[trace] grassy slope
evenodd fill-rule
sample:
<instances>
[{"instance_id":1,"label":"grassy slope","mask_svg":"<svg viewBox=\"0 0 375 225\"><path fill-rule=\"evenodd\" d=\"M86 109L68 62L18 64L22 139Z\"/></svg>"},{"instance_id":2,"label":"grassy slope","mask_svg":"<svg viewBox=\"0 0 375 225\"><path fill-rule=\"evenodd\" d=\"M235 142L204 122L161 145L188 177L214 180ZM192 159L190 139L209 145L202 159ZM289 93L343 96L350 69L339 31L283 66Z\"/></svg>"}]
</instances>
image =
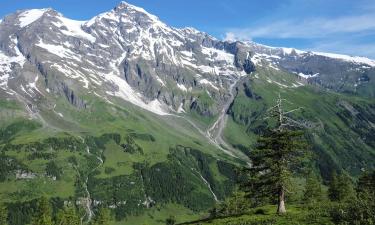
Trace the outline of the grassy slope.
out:
<instances>
[{"instance_id":1,"label":"grassy slope","mask_svg":"<svg viewBox=\"0 0 375 225\"><path fill-rule=\"evenodd\" d=\"M232 118L229 122L225 132L225 138L233 144L241 144L246 146L250 146L254 144L256 139L256 131L264 121L264 116L265 110L274 105L278 94L290 102L285 104L286 110L302 107L304 108L294 113L294 118L311 122L315 127L308 130L310 142L314 151L317 153L319 164L324 173L328 173L330 169L343 168L348 170L355 174L359 172L361 168L369 168L374 167L375 153L374 142L371 141L374 128L373 124L375 120L375 100L340 94L322 90L312 86L307 85L298 87L292 86L297 83L295 76L278 71L263 69L259 69L256 73L252 75L247 82L247 92L251 91L252 97L245 93L245 88L241 87L233 105L231 109ZM349 110L342 106L341 102L354 108L357 114L353 114ZM243 135L245 130L248 135Z\"/></svg>"},{"instance_id":2,"label":"grassy slope","mask_svg":"<svg viewBox=\"0 0 375 225\"><path fill-rule=\"evenodd\" d=\"M170 148L179 145L195 148L214 157L228 160L228 156L207 143L206 139L199 134L188 122L172 116L166 117L160 117L144 111L130 104L120 107L124 103L113 99L116 105L109 104L98 99L86 96L90 108L77 110L62 99L56 99L57 106L54 110L64 115L63 119L52 110L45 107L42 115L51 126L28 130L20 129L11 137L11 144L29 143L42 140L47 137L84 136L88 135L99 136L104 133L118 132L123 137L131 133L148 134L155 138L154 142L139 140L135 141L144 151L144 155L125 153L120 146L111 141L106 144L103 154L106 159L103 166L98 169L94 177L98 179L110 179L114 177L131 175L134 171L133 167L134 163L148 162L150 166L167 161ZM374 150L339 116L346 110L337 105L341 99L355 106L359 109L370 110L369 106L374 105L374 100L354 97L320 90L309 86L297 87L292 87L296 82L295 76L278 71L270 70L257 70L256 75L260 78L251 78L248 83L254 97L247 96L242 86L232 108L232 116L228 121L225 131L225 138L234 145L250 146L255 143L256 137L255 131L262 123L262 117L264 110L271 106L278 93L293 103L289 108L302 107L305 109L295 115L325 125L311 131L312 140L316 145L314 150L319 153L320 161L328 159L333 161L328 161L321 165L323 169L327 169L327 164L332 162L332 166L352 169L355 173L360 167L373 166L370 161L374 159ZM65 198L76 195L74 183L79 174L68 162L69 157L75 156L79 162L80 169L84 171L90 167L85 151L79 152L73 152L65 149L57 153L54 159L63 169L64 173L60 181L51 182L50 178L42 177L30 181L13 179L0 183L0 197L2 201L10 201L27 200L44 195ZM152 208L145 213L127 218L129 224L140 224L145 221L149 224L163 224L166 217L173 213L177 218L179 222L196 218L198 214L180 205L170 204L159 208ZM14 102L0 101L0 109L1 117L0 122L2 128L26 117L21 106ZM24 151L8 151L7 155L12 156L28 166L34 173L43 174L47 160L30 160L26 157L31 153ZM219 173L216 163L210 162L209 167L216 182L224 182L227 178ZM201 120L200 127L207 126L213 119L202 119L192 112L191 118L195 120ZM206 195L210 194L202 182L198 188ZM106 166L115 169L110 174L105 173ZM256 96L261 96L260 100L256 100ZM69 134L65 134L65 130L69 130ZM352 119L355 123L359 121Z\"/></svg>"},{"instance_id":3,"label":"grassy slope","mask_svg":"<svg viewBox=\"0 0 375 225\"><path fill-rule=\"evenodd\" d=\"M187 223L185 224L198 225L203 225L207 224L216 225L276 225L294 225L307 224L314 225L329 224L333 224L328 217L321 217L317 218L312 214L307 211L303 206L297 205L289 205L288 209L288 213L284 215L279 215L275 214L276 210L276 206L267 206L256 208L251 210L247 213L243 215L234 216L230 216L225 218L215 219L198 222Z\"/></svg>"},{"instance_id":4,"label":"grassy slope","mask_svg":"<svg viewBox=\"0 0 375 225\"><path fill-rule=\"evenodd\" d=\"M167 161L167 157L170 152L170 148L178 145L187 146L197 149L210 155L215 158L228 159L227 155L207 143L206 139L199 134L188 122L172 116L160 117L125 103L125 107L108 104L97 99L88 99L91 108L78 110L61 99L57 99L58 104L54 110L45 109L42 113L43 118L52 126L46 127L38 126L34 129L24 130L22 123L8 141L0 144L0 148L9 142L14 145L41 142L49 137L63 138L68 137L84 137L88 135L99 136L105 133L119 133L123 138L132 133L151 135L155 140L153 142L136 138L136 144L143 149L143 154L137 153L132 154L126 152L118 145L112 141L106 142L103 154L105 158L104 165L96 170L94 177L98 179L110 179L121 176L129 176L135 172L133 168L134 164L147 162L149 166ZM77 196L83 196L75 184L76 180L80 178L82 172L87 173L92 166L87 159L87 153L81 150L77 152L66 149L53 149L47 151L55 154L53 159L63 170L62 178L58 181L54 181L44 175L46 164L52 160L38 159L30 159L31 152L23 149L6 151L6 156L13 157L23 164L34 173L38 174L38 178L27 180L16 180L13 176L4 182L0 182L0 198L2 202L27 201L41 196L67 198ZM169 204L147 210L147 213L126 218L132 224L139 224L144 221L153 221L153 224L164 224L164 220L172 211L179 221L197 218L198 212L177 204ZM24 120L24 115L21 107L14 102L3 102L2 112L6 109L13 112L13 115L22 115L11 119L3 117L2 129L17 121L26 121L26 123L39 123L31 120ZM196 178L197 191L213 198L202 180ZM212 175L217 182L224 182L227 178L220 174L216 166L210 166ZM68 159L74 156L78 162L78 168L73 168ZM105 173L105 168L115 169L110 173ZM62 113L64 117L58 116L56 112Z\"/></svg>"}]
</instances>

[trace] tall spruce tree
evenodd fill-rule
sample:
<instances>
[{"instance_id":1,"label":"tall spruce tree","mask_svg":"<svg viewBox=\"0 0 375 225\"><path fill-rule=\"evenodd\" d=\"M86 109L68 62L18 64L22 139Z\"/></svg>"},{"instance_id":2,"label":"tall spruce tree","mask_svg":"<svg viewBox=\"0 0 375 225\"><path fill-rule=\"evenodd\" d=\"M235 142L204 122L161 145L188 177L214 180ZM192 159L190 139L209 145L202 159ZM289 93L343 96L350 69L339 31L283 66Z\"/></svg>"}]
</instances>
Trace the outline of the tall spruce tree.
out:
<instances>
[{"instance_id":1,"label":"tall spruce tree","mask_svg":"<svg viewBox=\"0 0 375 225\"><path fill-rule=\"evenodd\" d=\"M7 208L2 204L0 204L0 225L5 225L9 224L7 223L8 213Z\"/></svg>"},{"instance_id":2,"label":"tall spruce tree","mask_svg":"<svg viewBox=\"0 0 375 225\"><path fill-rule=\"evenodd\" d=\"M92 225L108 225L110 221L110 212L107 208L101 207L98 211L93 221Z\"/></svg>"},{"instance_id":3,"label":"tall spruce tree","mask_svg":"<svg viewBox=\"0 0 375 225\"><path fill-rule=\"evenodd\" d=\"M303 132L296 130L296 127L300 127L304 125L288 117L288 114L298 109L285 112L282 105L283 101L279 95L276 106L272 107L269 111L269 118L274 119L276 125L274 129L269 129L258 139L256 148L249 153L249 157L251 161L251 167L244 170L247 172L248 182L245 184L247 191L257 190L255 192L251 192L252 195L259 195L256 197L262 197L266 196L272 200L277 197L278 206L277 211L278 214L286 213L285 200L286 192L291 189L290 185L290 180L292 172L292 168L301 164L302 160L306 155L306 148L307 146L303 137Z\"/></svg>"},{"instance_id":4,"label":"tall spruce tree","mask_svg":"<svg viewBox=\"0 0 375 225\"><path fill-rule=\"evenodd\" d=\"M66 206L57 213L56 225L79 225L80 223L80 219L74 207L75 206Z\"/></svg>"},{"instance_id":5,"label":"tall spruce tree","mask_svg":"<svg viewBox=\"0 0 375 225\"><path fill-rule=\"evenodd\" d=\"M316 175L311 171L310 171L307 177L306 182L303 199L306 203L314 203L319 202L322 198L322 191L321 182L317 175Z\"/></svg>"},{"instance_id":6,"label":"tall spruce tree","mask_svg":"<svg viewBox=\"0 0 375 225\"><path fill-rule=\"evenodd\" d=\"M341 172L338 176L335 171L332 175L331 180L329 184L328 194L331 201L339 201L337 202L349 200L355 198L355 192L353 183L351 179L347 173L343 172Z\"/></svg>"},{"instance_id":7,"label":"tall spruce tree","mask_svg":"<svg viewBox=\"0 0 375 225\"><path fill-rule=\"evenodd\" d=\"M373 172L366 172L362 174L358 180L357 187L357 189L356 187L358 193L368 192L371 195L375 197L375 171L371 171Z\"/></svg>"},{"instance_id":8,"label":"tall spruce tree","mask_svg":"<svg viewBox=\"0 0 375 225\"><path fill-rule=\"evenodd\" d=\"M53 225L52 218L51 213L52 215L52 211L51 206L47 198L43 197L38 201L38 207L35 214L32 219L31 225Z\"/></svg>"},{"instance_id":9,"label":"tall spruce tree","mask_svg":"<svg viewBox=\"0 0 375 225\"><path fill-rule=\"evenodd\" d=\"M364 225L368 225L375 224L375 171L371 173L366 172L358 180L356 189L357 191L357 198L351 198L350 195L351 191L349 191L349 198L346 190L350 190L350 185L342 190L338 188L336 196L344 196L344 199L337 198L335 201L345 201L333 208L331 213L332 221L336 224L347 224ZM337 184L341 183L339 176L337 179ZM348 182L345 180L344 184ZM340 187L340 185L337 186Z\"/></svg>"},{"instance_id":10,"label":"tall spruce tree","mask_svg":"<svg viewBox=\"0 0 375 225\"><path fill-rule=\"evenodd\" d=\"M331 173L331 177L329 183L328 192L328 196L331 201L337 201L339 198L339 190L338 179L336 171L333 171L332 175Z\"/></svg>"}]
</instances>

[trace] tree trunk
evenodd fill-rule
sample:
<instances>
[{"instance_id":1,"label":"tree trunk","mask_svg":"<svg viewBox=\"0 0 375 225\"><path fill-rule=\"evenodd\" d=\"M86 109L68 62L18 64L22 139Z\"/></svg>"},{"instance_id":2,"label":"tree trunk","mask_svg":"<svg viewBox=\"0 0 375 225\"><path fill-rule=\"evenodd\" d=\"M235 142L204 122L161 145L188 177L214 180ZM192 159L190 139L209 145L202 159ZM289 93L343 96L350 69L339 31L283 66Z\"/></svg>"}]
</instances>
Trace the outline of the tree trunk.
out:
<instances>
[{"instance_id":1,"label":"tree trunk","mask_svg":"<svg viewBox=\"0 0 375 225\"><path fill-rule=\"evenodd\" d=\"M278 214L282 214L286 213L285 202L285 192L283 187L281 187L279 191L278 198L278 205L277 212Z\"/></svg>"}]
</instances>

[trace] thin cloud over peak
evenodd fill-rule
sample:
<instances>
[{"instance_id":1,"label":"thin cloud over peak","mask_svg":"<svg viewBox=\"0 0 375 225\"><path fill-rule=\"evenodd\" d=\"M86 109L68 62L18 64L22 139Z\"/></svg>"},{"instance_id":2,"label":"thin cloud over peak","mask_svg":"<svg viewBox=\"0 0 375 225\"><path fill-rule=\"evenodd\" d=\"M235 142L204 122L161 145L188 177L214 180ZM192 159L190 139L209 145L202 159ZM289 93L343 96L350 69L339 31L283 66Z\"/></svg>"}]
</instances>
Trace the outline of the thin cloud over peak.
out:
<instances>
[{"instance_id":1,"label":"thin cloud over peak","mask_svg":"<svg viewBox=\"0 0 375 225\"><path fill-rule=\"evenodd\" d=\"M228 29L230 30L226 34L226 38L239 39L250 39L259 37L264 38L320 38L341 33L354 33L371 31L375 31L375 13L364 15L344 17L331 19L327 18L316 18L306 19L302 21L294 20L285 20L274 22L274 23L258 25L253 27Z\"/></svg>"},{"instance_id":2,"label":"thin cloud over peak","mask_svg":"<svg viewBox=\"0 0 375 225\"><path fill-rule=\"evenodd\" d=\"M338 53L365 56L375 59L375 22L375 2L367 0L349 1L344 0L340 1L331 0L325 1L305 1L289 0L267 15L256 20L249 21L247 25L224 29L223 36L224 40L251 40L265 44L271 45L291 47L307 50L332 51Z\"/></svg>"}]
</instances>

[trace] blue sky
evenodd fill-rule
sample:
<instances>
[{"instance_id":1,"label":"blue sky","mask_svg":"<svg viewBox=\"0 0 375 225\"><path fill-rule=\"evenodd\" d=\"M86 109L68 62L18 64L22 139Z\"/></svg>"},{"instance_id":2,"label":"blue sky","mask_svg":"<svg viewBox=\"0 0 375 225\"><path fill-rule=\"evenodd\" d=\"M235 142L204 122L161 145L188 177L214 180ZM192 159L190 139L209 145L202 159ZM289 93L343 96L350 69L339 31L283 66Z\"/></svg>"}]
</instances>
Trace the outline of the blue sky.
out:
<instances>
[{"instance_id":1,"label":"blue sky","mask_svg":"<svg viewBox=\"0 0 375 225\"><path fill-rule=\"evenodd\" d=\"M183 27L190 26L206 32L220 39L241 39L251 40L264 44L274 46L292 47L305 50L322 51L364 56L375 59L375 0L369 0L190 0L186 1L170 0L128 0L127 2L139 6L156 15L167 24L177 27ZM19 9L52 7L67 17L80 20L86 20L102 12L110 10L121 1L111 0L0 0L0 18Z\"/></svg>"}]
</instances>

